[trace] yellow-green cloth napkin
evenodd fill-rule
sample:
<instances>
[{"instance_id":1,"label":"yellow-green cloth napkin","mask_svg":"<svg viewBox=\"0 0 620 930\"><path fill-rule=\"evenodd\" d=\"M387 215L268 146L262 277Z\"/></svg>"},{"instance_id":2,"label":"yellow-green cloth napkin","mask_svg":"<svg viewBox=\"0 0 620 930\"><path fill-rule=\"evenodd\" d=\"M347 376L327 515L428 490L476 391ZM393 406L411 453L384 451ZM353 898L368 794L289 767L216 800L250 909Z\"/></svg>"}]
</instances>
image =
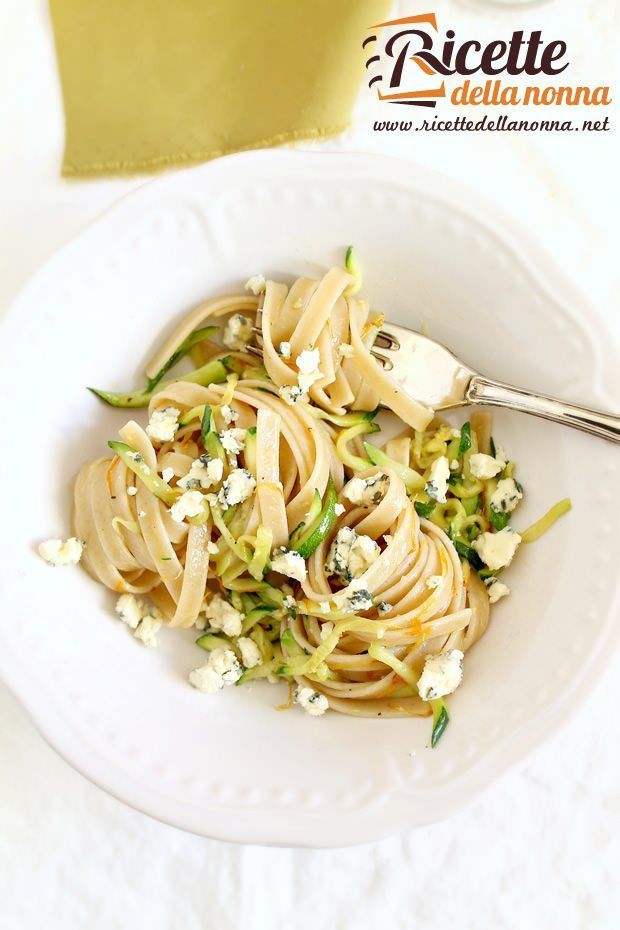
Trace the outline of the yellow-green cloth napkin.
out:
<instances>
[{"instance_id":1,"label":"yellow-green cloth napkin","mask_svg":"<svg viewBox=\"0 0 620 930\"><path fill-rule=\"evenodd\" d=\"M385 18L390 3L382 0L136 0L50 0L66 120L66 138L63 175L96 175L152 171L197 162L236 151L337 134L345 129L364 70L364 54L361 45L369 26Z\"/></svg>"}]
</instances>

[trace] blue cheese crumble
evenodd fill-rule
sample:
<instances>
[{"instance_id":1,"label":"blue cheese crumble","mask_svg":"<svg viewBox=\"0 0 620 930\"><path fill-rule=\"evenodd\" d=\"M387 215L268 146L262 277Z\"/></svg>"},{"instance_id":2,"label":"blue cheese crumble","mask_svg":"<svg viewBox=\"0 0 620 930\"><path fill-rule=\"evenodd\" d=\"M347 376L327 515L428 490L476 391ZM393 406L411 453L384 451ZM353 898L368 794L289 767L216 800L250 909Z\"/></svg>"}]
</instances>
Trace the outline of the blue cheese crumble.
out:
<instances>
[{"instance_id":1,"label":"blue cheese crumble","mask_svg":"<svg viewBox=\"0 0 620 930\"><path fill-rule=\"evenodd\" d=\"M376 541L365 535L358 535L355 530L347 526L340 528L330 547L326 567L328 574L338 574L347 582L360 576L381 554L380 548Z\"/></svg>"},{"instance_id":2,"label":"blue cheese crumble","mask_svg":"<svg viewBox=\"0 0 620 930\"><path fill-rule=\"evenodd\" d=\"M510 527L506 527L497 533L484 532L473 541L472 546L485 564L492 570L498 570L510 564L521 541L521 536Z\"/></svg>"},{"instance_id":3,"label":"blue cheese crumble","mask_svg":"<svg viewBox=\"0 0 620 930\"><path fill-rule=\"evenodd\" d=\"M324 714L329 707L329 702L326 696L315 690L309 687L300 687L296 689L294 700L303 708L305 712L311 716L320 716Z\"/></svg>"},{"instance_id":4,"label":"blue cheese crumble","mask_svg":"<svg viewBox=\"0 0 620 930\"><path fill-rule=\"evenodd\" d=\"M134 633L135 637L148 647L158 647L157 633L162 626L163 620L157 608L132 594L122 594L118 599L115 606L115 612L121 621L125 623Z\"/></svg>"},{"instance_id":5,"label":"blue cheese crumble","mask_svg":"<svg viewBox=\"0 0 620 930\"><path fill-rule=\"evenodd\" d=\"M232 455L236 455L242 452L244 448L247 434L247 430L239 428L231 428L224 431L220 434L220 440L225 451Z\"/></svg>"},{"instance_id":6,"label":"blue cheese crumble","mask_svg":"<svg viewBox=\"0 0 620 930\"><path fill-rule=\"evenodd\" d=\"M199 488L207 489L212 487L221 481L223 474L223 464L220 459L214 458L207 454L203 454L191 464L190 471L177 482L178 486L185 490L189 490Z\"/></svg>"},{"instance_id":7,"label":"blue cheese crumble","mask_svg":"<svg viewBox=\"0 0 620 930\"><path fill-rule=\"evenodd\" d=\"M485 584L487 588L490 603L494 604L503 597L509 595L510 591L509 587L498 579L494 577L492 578L485 579Z\"/></svg>"},{"instance_id":8,"label":"blue cheese crumble","mask_svg":"<svg viewBox=\"0 0 620 930\"><path fill-rule=\"evenodd\" d=\"M259 649L255 642L250 637L240 637L237 641L237 645L239 649L243 666L248 669L258 666L261 662L261 654Z\"/></svg>"},{"instance_id":9,"label":"blue cheese crumble","mask_svg":"<svg viewBox=\"0 0 620 930\"><path fill-rule=\"evenodd\" d=\"M304 393L308 392L310 388L314 383L322 378L322 372L319 370L320 354L318 349L307 349L302 351L295 361L298 369L298 385Z\"/></svg>"},{"instance_id":10,"label":"blue cheese crumble","mask_svg":"<svg viewBox=\"0 0 620 930\"><path fill-rule=\"evenodd\" d=\"M472 475L477 478L486 480L496 476L505 468L506 462L500 461L493 456L482 453L475 453L470 456L469 464Z\"/></svg>"},{"instance_id":11,"label":"blue cheese crumble","mask_svg":"<svg viewBox=\"0 0 620 930\"><path fill-rule=\"evenodd\" d=\"M216 631L221 631L226 635L232 637L236 637L240 635L244 618L244 614L236 609L225 599L220 594L215 594L206 605L205 610L205 615L212 629Z\"/></svg>"},{"instance_id":12,"label":"blue cheese crumble","mask_svg":"<svg viewBox=\"0 0 620 930\"><path fill-rule=\"evenodd\" d=\"M151 415L146 430L147 435L153 440L159 443L172 442L179 425L178 421L180 414L180 409L171 406L154 409Z\"/></svg>"},{"instance_id":13,"label":"blue cheese crumble","mask_svg":"<svg viewBox=\"0 0 620 930\"><path fill-rule=\"evenodd\" d=\"M387 475L383 474L378 474L365 478L355 477L350 480L343 490L343 495L352 503L361 506L369 506L380 503L387 491L389 483L389 479Z\"/></svg>"},{"instance_id":14,"label":"blue cheese crumble","mask_svg":"<svg viewBox=\"0 0 620 930\"><path fill-rule=\"evenodd\" d=\"M233 423L237 420L239 415L237 411L229 406L228 404L224 404L220 407L220 411L223 421L227 424Z\"/></svg>"},{"instance_id":15,"label":"blue cheese crumble","mask_svg":"<svg viewBox=\"0 0 620 930\"><path fill-rule=\"evenodd\" d=\"M171 518L178 523L182 523L185 518L190 518L201 515L204 511L205 503L205 499L201 492L197 490L189 490L184 493L171 507L169 511Z\"/></svg>"},{"instance_id":16,"label":"blue cheese crumble","mask_svg":"<svg viewBox=\"0 0 620 930\"><path fill-rule=\"evenodd\" d=\"M55 567L78 563L82 556L85 546L85 542L75 537L70 537L66 540L55 538L49 539L39 544L38 549L39 555L50 565Z\"/></svg>"},{"instance_id":17,"label":"blue cheese crumble","mask_svg":"<svg viewBox=\"0 0 620 930\"><path fill-rule=\"evenodd\" d=\"M301 401L308 401L307 393L306 395L300 386L294 385L283 385L278 389L278 393L284 402L290 406L292 406Z\"/></svg>"},{"instance_id":18,"label":"blue cheese crumble","mask_svg":"<svg viewBox=\"0 0 620 930\"><path fill-rule=\"evenodd\" d=\"M250 342L252 337L253 323L249 318L242 314L234 314L228 319L222 336L222 340L225 346L234 350L242 350Z\"/></svg>"},{"instance_id":19,"label":"blue cheese crumble","mask_svg":"<svg viewBox=\"0 0 620 930\"><path fill-rule=\"evenodd\" d=\"M444 456L439 456L431 465L428 479L425 486L425 490L428 497L440 503L445 503L447 499L448 481L450 474L449 460Z\"/></svg>"},{"instance_id":20,"label":"blue cheese crumble","mask_svg":"<svg viewBox=\"0 0 620 930\"><path fill-rule=\"evenodd\" d=\"M207 662L203 665L191 671L188 677L191 685L200 692L213 693L222 690L224 686L231 685L238 681L242 674L242 668L233 651L228 649L217 648L210 652Z\"/></svg>"},{"instance_id":21,"label":"blue cheese crumble","mask_svg":"<svg viewBox=\"0 0 620 930\"><path fill-rule=\"evenodd\" d=\"M278 348L278 353L282 358L286 360L290 360L292 352L291 343L288 341L281 341Z\"/></svg>"},{"instance_id":22,"label":"blue cheese crumble","mask_svg":"<svg viewBox=\"0 0 620 930\"><path fill-rule=\"evenodd\" d=\"M140 641L147 647L154 648L159 645L157 634L162 625L162 619L151 614L146 614L142 619L134 633L134 637Z\"/></svg>"},{"instance_id":23,"label":"blue cheese crumble","mask_svg":"<svg viewBox=\"0 0 620 930\"><path fill-rule=\"evenodd\" d=\"M503 513L508 513L513 512L519 502L523 497L522 487L516 482L514 478L506 478L499 481L495 490L490 497L490 508L496 512Z\"/></svg>"},{"instance_id":24,"label":"blue cheese crumble","mask_svg":"<svg viewBox=\"0 0 620 930\"><path fill-rule=\"evenodd\" d=\"M359 578L352 580L348 586L334 595L333 600L336 608L350 614L370 610L373 606L373 602L371 594L367 587L363 578Z\"/></svg>"},{"instance_id":25,"label":"blue cheese crumble","mask_svg":"<svg viewBox=\"0 0 620 930\"><path fill-rule=\"evenodd\" d=\"M305 581L307 576L307 570L305 562L303 558L298 552L281 547L273 555L271 561L271 569L277 572L300 582Z\"/></svg>"},{"instance_id":26,"label":"blue cheese crumble","mask_svg":"<svg viewBox=\"0 0 620 930\"><path fill-rule=\"evenodd\" d=\"M451 649L437 654L427 656L423 671L417 683L418 691L422 700L429 701L453 693L461 682L463 675L463 665L464 653L458 649Z\"/></svg>"},{"instance_id":27,"label":"blue cheese crumble","mask_svg":"<svg viewBox=\"0 0 620 930\"><path fill-rule=\"evenodd\" d=\"M247 499L253 494L256 487L256 479L252 476L250 472L242 468L238 468L232 470L223 483L218 495L218 501L222 508L226 509L231 506L241 503Z\"/></svg>"},{"instance_id":28,"label":"blue cheese crumble","mask_svg":"<svg viewBox=\"0 0 620 930\"><path fill-rule=\"evenodd\" d=\"M261 274L254 274L245 282L245 289L257 296L264 292L266 288L266 278Z\"/></svg>"}]
</instances>

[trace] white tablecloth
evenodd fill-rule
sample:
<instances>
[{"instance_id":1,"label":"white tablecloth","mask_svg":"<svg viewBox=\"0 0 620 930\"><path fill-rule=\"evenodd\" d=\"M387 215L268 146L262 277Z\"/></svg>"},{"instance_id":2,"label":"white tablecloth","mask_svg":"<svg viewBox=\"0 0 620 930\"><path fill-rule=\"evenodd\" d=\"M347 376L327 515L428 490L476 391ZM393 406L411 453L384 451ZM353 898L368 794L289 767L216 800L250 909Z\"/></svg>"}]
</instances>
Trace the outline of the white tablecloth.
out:
<instances>
[{"instance_id":1,"label":"white tablecloth","mask_svg":"<svg viewBox=\"0 0 620 930\"><path fill-rule=\"evenodd\" d=\"M187 835L126 808L77 775L44 743L16 701L0 685L0 926L9 930L128 930L206 930L310 928L431 927L470 930L559 927L563 930L610 930L620 925L620 813L617 709L620 704L620 661L616 662L591 701L522 768L506 776L467 809L450 820L365 847L331 852L232 846ZM618 338L620 326L617 250L617 133L572 136L464 134L390 136L372 132L372 109L362 100L350 133L326 146L386 151L432 165L484 192L526 223L605 313ZM2 205L0 309L40 263L112 202L142 181L62 182L58 176L63 133L61 104L45 0L4 0L0 7L0 201ZM611 83L618 36L617 4L612 0L588 4L562 0L522 16L464 1L432 5L455 19L461 32L485 26L498 33L536 24L568 40L573 65L588 83Z\"/></svg>"}]
</instances>

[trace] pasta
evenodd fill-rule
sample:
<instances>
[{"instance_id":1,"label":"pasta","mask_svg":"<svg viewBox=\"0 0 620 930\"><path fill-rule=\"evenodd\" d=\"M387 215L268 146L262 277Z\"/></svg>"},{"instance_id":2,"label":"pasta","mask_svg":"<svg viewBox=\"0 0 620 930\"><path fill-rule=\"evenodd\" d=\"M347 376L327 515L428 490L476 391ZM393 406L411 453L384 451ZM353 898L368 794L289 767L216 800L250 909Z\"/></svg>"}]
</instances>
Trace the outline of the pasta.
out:
<instances>
[{"instance_id":1,"label":"pasta","mask_svg":"<svg viewBox=\"0 0 620 930\"><path fill-rule=\"evenodd\" d=\"M491 603L509 591L498 579L501 557L508 564L521 539L507 523L523 493L507 455L494 447L489 415L478 414L458 430L397 389L371 352L382 321L355 293L359 282L347 269L335 267L320 280L297 278L291 286L255 276L248 283L251 292L204 301L179 324L147 367L148 387L128 394L95 393L116 407L149 407L147 427L130 418L110 445L114 454L85 464L75 483L74 533L83 543L82 565L93 577L118 595L117 613L145 643L153 642L160 626L198 629L207 661L190 672L190 683L203 692L259 678L290 683L292 697L314 716L331 709L360 716L434 716L433 746L449 719L444 698L461 683L464 655L487 630ZM394 434L381 448L367 440L376 431L380 407ZM168 370L185 356L194 363L192 372L165 380Z\"/></svg>"}]
</instances>

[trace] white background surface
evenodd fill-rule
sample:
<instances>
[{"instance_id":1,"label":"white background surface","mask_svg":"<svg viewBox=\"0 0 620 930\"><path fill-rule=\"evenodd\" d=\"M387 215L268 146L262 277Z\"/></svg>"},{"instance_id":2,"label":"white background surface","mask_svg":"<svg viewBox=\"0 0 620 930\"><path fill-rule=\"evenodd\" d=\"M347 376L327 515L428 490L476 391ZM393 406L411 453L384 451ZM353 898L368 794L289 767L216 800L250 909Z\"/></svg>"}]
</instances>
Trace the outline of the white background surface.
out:
<instances>
[{"instance_id":1,"label":"white background surface","mask_svg":"<svg viewBox=\"0 0 620 930\"><path fill-rule=\"evenodd\" d=\"M0 688L0 926L18 930L149 928L153 930L261 928L370 927L509 928L561 926L565 930L612 928L620 923L620 791L616 709L620 702L620 663L618 659L593 700L520 771L509 774L466 810L446 822L365 847L339 851L312 851L230 846L181 833L125 808L77 775L45 745L12 697ZM617 264L617 134L560 136L483 134L385 136L372 133L373 107L363 99L348 136L325 146L392 152L432 165L484 192L525 223L605 312L619 338L620 282ZM2 0L0 7L0 205L0 309L45 258L138 181L63 182L58 178L63 136L61 103L44 0ZM587 5L558 0L525 15L495 10L464 2L434 5L462 35L479 29L490 37L525 26L568 40L572 63L571 82L616 84L612 69L620 31L617 3L609 0ZM413 0L401 9L426 9Z\"/></svg>"}]
</instances>

